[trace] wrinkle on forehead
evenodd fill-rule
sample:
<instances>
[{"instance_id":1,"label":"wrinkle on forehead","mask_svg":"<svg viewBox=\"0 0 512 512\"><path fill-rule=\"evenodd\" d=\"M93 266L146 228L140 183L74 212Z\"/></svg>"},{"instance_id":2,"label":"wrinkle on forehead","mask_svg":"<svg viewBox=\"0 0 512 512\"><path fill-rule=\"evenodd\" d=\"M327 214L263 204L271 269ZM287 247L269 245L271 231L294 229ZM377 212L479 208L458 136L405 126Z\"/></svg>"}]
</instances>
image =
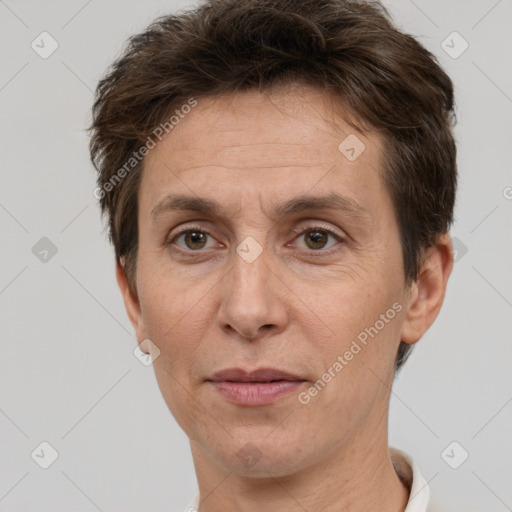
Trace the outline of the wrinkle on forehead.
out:
<instances>
[{"instance_id":1,"label":"wrinkle on forehead","mask_svg":"<svg viewBox=\"0 0 512 512\"><path fill-rule=\"evenodd\" d=\"M342 119L329 110L330 99L326 92L313 89L303 89L298 94L290 93L262 94L257 91L249 90L232 95L198 98L198 104L146 157L145 167L151 168L148 178L152 185L151 209L162 197L162 193L173 181L182 189L199 196L205 191L217 190L221 202L229 202L233 215L241 215L243 211L258 208L266 217L274 219L268 195L277 203L310 191L324 194L334 188L339 188L339 194L355 196L368 190L369 181L380 167L381 141L375 132L359 135L364 141L367 150L354 162L349 162L338 149L340 142L354 130ZM282 189L279 194L272 194L274 177L276 185ZM221 195L224 182L230 193Z\"/></svg>"}]
</instances>

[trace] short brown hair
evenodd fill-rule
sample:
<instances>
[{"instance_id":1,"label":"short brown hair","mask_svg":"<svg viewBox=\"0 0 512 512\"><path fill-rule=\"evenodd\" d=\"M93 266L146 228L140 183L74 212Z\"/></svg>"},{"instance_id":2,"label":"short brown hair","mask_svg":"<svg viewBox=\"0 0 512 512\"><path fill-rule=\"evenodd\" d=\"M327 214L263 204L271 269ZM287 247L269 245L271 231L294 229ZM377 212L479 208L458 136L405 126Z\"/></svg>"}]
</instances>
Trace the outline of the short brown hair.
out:
<instances>
[{"instance_id":1,"label":"short brown hair","mask_svg":"<svg viewBox=\"0 0 512 512\"><path fill-rule=\"evenodd\" d=\"M341 98L353 114L361 131L367 126L375 128L386 140L383 177L392 198L401 238L405 279L408 284L417 279L425 252L452 223L456 184L456 148L451 129L453 124L453 85L433 55L412 37L397 30L380 2L347 0L210 0L194 9L156 19L145 31L130 38L124 52L113 64L98 85L92 113L90 153L98 175L97 194L103 215L108 214L110 241L114 244L117 263L123 264L133 295L137 296L135 282L138 241L137 218L137 197L144 159L133 161L133 169L126 169L126 163L168 117L173 108L194 98L235 92L255 88L261 92L276 84L299 83L321 87L328 93ZM395 372L404 364L412 346L401 342L396 359Z\"/></svg>"}]
</instances>

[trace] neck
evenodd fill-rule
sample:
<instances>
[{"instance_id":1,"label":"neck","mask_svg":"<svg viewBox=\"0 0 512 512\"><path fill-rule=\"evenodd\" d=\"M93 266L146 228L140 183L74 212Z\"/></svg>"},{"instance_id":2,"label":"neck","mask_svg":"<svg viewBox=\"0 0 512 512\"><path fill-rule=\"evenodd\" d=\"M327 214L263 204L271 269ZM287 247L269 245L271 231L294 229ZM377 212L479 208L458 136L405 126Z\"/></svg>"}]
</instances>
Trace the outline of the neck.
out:
<instances>
[{"instance_id":1,"label":"neck","mask_svg":"<svg viewBox=\"0 0 512 512\"><path fill-rule=\"evenodd\" d=\"M377 509L381 512L404 512L409 496L409 490L401 481L394 468L389 454L387 440L387 414L381 418L381 435L377 436L374 428L363 428L349 441L337 447L330 447L325 457L316 459L314 464L306 464L294 473L277 477L249 477L231 472L214 460L194 441L191 445L200 493L199 512L228 512L232 511L257 512L264 510L277 510L281 512L327 511L360 512Z\"/></svg>"}]
</instances>

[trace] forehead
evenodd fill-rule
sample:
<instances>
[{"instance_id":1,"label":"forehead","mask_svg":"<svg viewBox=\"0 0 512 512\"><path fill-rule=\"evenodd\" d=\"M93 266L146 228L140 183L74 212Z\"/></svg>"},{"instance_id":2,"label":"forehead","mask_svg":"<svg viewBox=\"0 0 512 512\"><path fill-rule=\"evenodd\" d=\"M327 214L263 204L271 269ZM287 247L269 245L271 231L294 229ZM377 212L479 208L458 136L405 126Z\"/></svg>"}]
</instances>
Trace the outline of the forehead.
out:
<instances>
[{"instance_id":1,"label":"forehead","mask_svg":"<svg viewBox=\"0 0 512 512\"><path fill-rule=\"evenodd\" d=\"M312 190L317 193L331 192L333 188L344 189L346 196L363 191L370 186L381 189L380 169L383 142L375 132L359 133L339 115L344 106L322 91L311 87L302 87L263 93L253 90L213 97L198 98L196 106L180 118L179 123L146 155L142 185L144 202L152 209L165 193L177 188L179 192L203 196L210 191L218 196L219 191L223 191L226 201L231 191L247 195L254 191L282 196L288 192L303 195ZM356 159L349 158L351 154L346 152L346 140L355 142ZM340 107L336 112L335 104Z\"/></svg>"},{"instance_id":2,"label":"forehead","mask_svg":"<svg viewBox=\"0 0 512 512\"><path fill-rule=\"evenodd\" d=\"M172 146L172 139L179 138L180 144L173 147L174 154L186 152L189 161L207 159L222 148L222 156L239 165L242 157L256 156L272 163L285 163L287 157L294 157L299 148L307 149L309 159L316 163L325 152L328 147L337 150L338 144L349 135L353 134L372 143L373 147L381 143L376 133L361 134L345 120L350 113L341 99L333 97L321 90L310 86L289 86L284 89L260 92L256 90L199 98L195 107L187 115L182 115L177 124L163 140ZM166 146L165 142L160 147Z\"/></svg>"}]
</instances>

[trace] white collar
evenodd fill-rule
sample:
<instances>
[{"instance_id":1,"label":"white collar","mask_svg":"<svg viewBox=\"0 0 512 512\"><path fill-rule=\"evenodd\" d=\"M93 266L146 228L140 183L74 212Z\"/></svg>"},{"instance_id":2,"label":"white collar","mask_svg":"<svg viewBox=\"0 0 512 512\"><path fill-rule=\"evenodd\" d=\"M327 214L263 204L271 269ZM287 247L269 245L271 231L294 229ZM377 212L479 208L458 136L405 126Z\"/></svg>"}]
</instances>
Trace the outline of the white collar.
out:
<instances>
[{"instance_id":1,"label":"white collar","mask_svg":"<svg viewBox=\"0 0 512 512\"><path fill-rule=\"evenodd\" d=\"M428 512L427 508L429 503L430 491L428 484L423 476L414 460L406 453L393 447L389 447L390 456L394 467L400 478L410 490L408 502L404 512Z\"/></svg>"},{"instance_id":2,"label":"white collar","mask_svg":"<svg viewBox=\"0 0 512 512\"><path fill-rule=\"evenodd\" d=\"M400 478L410 490L409 499L404 512L429 512L427 510L430 494L430 490L428 484L411 456L402 451L390 446L389 451L393 465ZM189 504L184 512L198 512L199 502L199 494L197 494Z\"/></svg>"}]
</instances>

